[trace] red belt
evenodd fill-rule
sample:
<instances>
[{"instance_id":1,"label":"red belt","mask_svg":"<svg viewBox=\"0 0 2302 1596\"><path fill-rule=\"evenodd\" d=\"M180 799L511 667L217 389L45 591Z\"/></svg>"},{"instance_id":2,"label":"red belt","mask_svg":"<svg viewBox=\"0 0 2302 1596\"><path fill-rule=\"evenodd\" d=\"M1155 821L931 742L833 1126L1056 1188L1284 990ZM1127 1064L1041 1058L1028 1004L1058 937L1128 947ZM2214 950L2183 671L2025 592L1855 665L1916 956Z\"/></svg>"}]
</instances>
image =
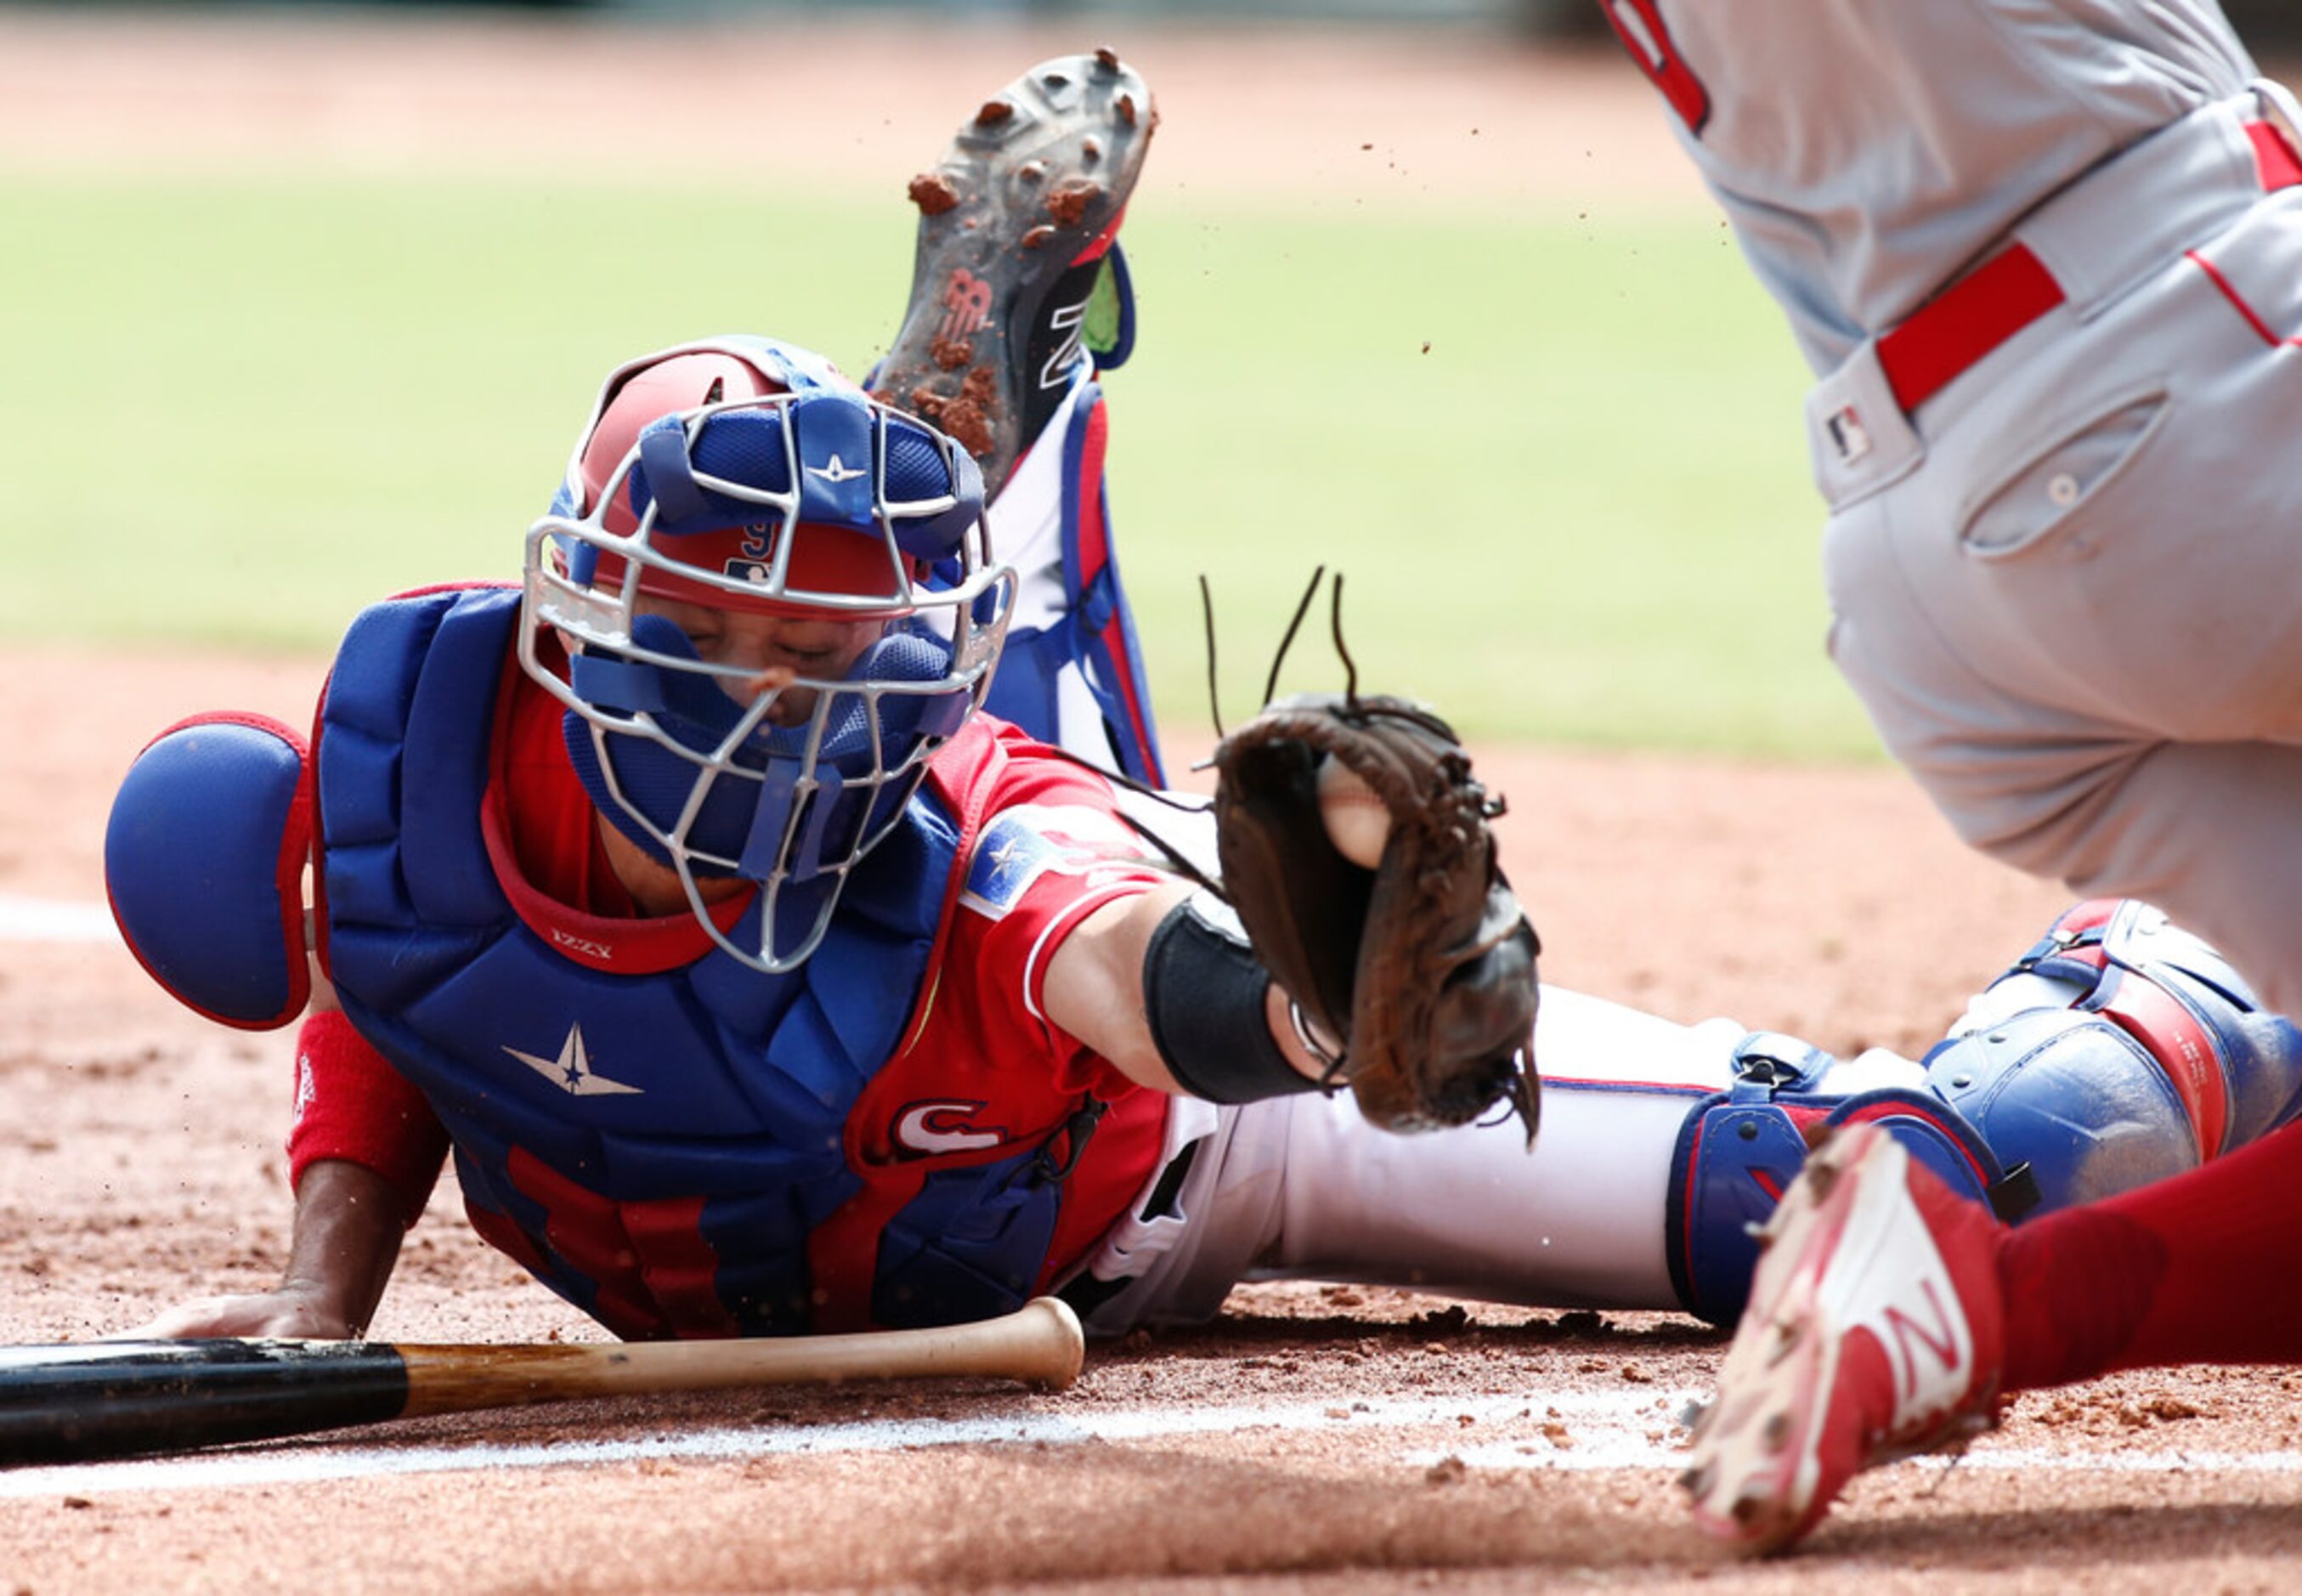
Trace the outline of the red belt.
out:
<instances>
[{"instance_id":1,"label":"red belt","mask_svg":"<svg viewBox=\"0 0 2302 1596\"><path fill-rule=\"evenodd\" d=\"M1878 357L1895 399L1908 415L2014 334L2064 301L2064 290L2029 248L2018 243L1996 254L1939 293L1878 341ZM2255 147L2258 177L2265 191L2302 184L2302 159L2276 127L2254 122L2246 127Z\"/></svg>"}]
</instances>

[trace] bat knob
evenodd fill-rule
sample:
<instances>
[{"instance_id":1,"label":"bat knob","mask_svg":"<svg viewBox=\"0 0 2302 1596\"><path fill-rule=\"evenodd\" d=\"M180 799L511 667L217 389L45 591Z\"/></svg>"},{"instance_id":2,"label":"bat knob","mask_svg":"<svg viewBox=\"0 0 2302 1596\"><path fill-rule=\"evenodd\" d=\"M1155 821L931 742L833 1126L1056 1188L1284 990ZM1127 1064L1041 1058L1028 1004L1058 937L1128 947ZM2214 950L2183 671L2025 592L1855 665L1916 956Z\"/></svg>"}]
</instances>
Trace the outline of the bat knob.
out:
<instances>
[{"instance_id":1,"label":"bat knob","mask_svg":"<svg viewBox=\"0 0 2302 1596\"><path fill-rule=\"evenodd\" d=\"M1013 1315L1020 1341L1028 1351L1014 1371L1020 1378L1049 1390L1065 1390L1076 1382L1084 1363L1085 1340L1081 1324L1071 1306L1057 1298L1043 1297L1031 1299Z\"/></svg>"}]
</instances>

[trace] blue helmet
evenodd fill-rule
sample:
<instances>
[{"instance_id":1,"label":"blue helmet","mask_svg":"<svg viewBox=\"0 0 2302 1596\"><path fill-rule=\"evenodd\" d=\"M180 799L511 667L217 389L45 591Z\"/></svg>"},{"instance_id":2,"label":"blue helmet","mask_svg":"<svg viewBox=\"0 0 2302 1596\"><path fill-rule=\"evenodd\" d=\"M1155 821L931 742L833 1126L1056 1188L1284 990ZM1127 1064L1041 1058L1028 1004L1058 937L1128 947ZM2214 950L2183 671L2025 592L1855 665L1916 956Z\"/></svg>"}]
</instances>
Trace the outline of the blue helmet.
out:
<instances>
[{"instance_id":1,"label":"blue helmet","mask_svg":"<svg viewBox=\"0 0 2302 1596\"><path fill-rule=\"evenodd\" d=\"M593 802L626 838L676 873L692 911L722 948L750 967L775 974L800 965L822 940L850 870L896 826L932 755L984 701L1014 605L1016 575L989 554L979 468L965 449L928 425L870 399L815 355L765 340L722 339L667 349L622 366L606 383L550 513L528 533L522 668L563 704L569 754ZM759 666L707 660L672 613L681 607L861 626L870 641L846 668L761 686ZM710 911L698 881L737 877L759 885L756 904L729 928Z\"/></svg>"}]
</instances>

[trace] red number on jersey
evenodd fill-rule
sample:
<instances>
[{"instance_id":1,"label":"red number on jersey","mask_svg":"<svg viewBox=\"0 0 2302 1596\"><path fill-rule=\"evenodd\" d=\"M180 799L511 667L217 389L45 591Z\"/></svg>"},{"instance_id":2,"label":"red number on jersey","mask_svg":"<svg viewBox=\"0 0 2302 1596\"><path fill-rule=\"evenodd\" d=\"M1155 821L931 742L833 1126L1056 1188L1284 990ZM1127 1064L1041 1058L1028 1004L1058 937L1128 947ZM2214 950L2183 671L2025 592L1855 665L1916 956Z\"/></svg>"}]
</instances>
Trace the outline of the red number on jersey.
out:
<instances>
[{"instance_id":1,"label":"red number on jersey","mask_svg":"<svg viewBox=\"0 0 2302 1596\"><path fill-rule=\"evenodd\" d=\"M1610 25L1642 71L1651 79L1692 131L1700 136L1711 109L1707 91L1679 55L1659 11L1658 0L1599 0Z\"/></svg>"}]
</instances>

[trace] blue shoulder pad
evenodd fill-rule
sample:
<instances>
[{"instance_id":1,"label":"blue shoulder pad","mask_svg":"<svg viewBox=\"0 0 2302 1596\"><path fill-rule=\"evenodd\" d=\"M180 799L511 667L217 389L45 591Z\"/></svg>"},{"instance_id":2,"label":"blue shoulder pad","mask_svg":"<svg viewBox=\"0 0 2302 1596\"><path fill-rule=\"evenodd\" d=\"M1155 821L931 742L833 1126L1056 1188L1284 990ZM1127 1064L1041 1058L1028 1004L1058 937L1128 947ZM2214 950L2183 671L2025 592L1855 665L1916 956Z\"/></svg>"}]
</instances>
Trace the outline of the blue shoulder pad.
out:
<instances>
[{"instance_id":1,"label":"blue shoulder pad","mask_svg":"<svg viewBox=\"0 0 2302 1596\"><path fill-rule=\"evenodd\" d=\"M134 957L172 995L205 1016L238 1028L262 1030L284 1025L302 1012L310 995L300 882L310 848L312 800L306 743L293 729L267 717L231 712L192 717L163 732L134 761L110 810L105 852L106 887L114 918Z\"/></svg>"}]
</instances>

